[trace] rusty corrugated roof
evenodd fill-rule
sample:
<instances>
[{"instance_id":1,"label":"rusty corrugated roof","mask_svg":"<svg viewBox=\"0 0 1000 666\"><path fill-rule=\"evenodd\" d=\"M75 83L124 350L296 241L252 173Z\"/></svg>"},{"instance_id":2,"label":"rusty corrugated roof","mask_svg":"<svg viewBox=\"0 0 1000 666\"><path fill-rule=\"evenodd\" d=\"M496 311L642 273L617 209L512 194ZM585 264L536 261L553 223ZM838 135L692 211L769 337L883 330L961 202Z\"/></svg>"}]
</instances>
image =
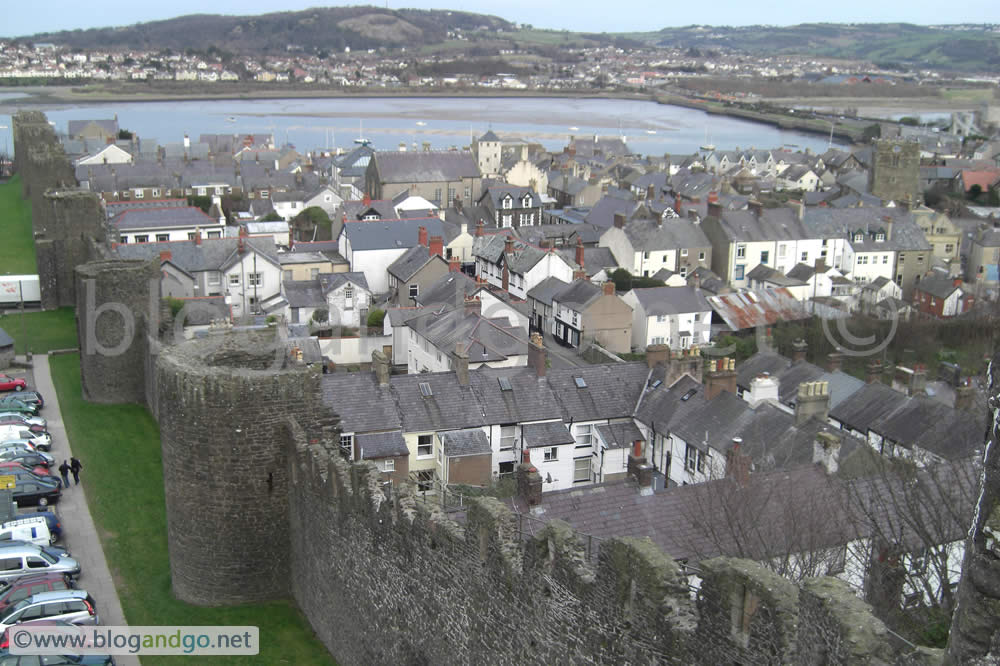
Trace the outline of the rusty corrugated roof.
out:
<instances>
[{"instance_id":1,"label":"rusty corrugated roof","mask_svg":"<svg viewBox=\"0 0 1000 666\"><path fill-rule=\"evenodd\" d=\"M733 330L742 330L759 326L769 326L781 321L788 321L806 319L810 316L801 302L796 299L787 288L748 290L736 293L712 296L707 299L714 312Z\"/></svg>"}]
</instances>

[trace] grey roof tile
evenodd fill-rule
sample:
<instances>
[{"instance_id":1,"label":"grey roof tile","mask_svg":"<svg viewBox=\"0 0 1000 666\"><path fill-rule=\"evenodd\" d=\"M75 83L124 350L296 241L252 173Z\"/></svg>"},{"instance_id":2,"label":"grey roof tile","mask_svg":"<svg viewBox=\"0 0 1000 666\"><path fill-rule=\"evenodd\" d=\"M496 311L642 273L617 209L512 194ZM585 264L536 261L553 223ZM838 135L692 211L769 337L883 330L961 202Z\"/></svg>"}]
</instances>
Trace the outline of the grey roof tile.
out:
<instances>
[{"instance_id":1,"label":"grey roof tile","mask_svg":"<svg viewBox=\"0 0 1000 666\"><path fill-rule=\"evenodd\" d=\"M444 455L448 457L460 457L474 455L492 454L492 449L485 432L479 428L456 430L437 433L444 448Z\"/></svg>"},{"instance_id":2,"label":"grey roof tile","mask_svg":"<svg viewBox=\"0 0 1000 666\"><path fill-rule=\"evenodd\" d=\"M522 435L523 445L528 448L555 446L572 443L576 441L563 423L558 421L540 423L526 424L522 426Z\"/></svg>"},{"instance_id":3,"label":"grey roof tile","mask_svg":"<svg viewBox=\"0 0 1000 666\"><path fill-rule=\"evenodd\" d=\"M359 450L360 458L364 460L377 459L410 455L401 430L393 430L388 432L368 433L360 433L355 436L355 443Z\"/></svg>"}]
</instances>

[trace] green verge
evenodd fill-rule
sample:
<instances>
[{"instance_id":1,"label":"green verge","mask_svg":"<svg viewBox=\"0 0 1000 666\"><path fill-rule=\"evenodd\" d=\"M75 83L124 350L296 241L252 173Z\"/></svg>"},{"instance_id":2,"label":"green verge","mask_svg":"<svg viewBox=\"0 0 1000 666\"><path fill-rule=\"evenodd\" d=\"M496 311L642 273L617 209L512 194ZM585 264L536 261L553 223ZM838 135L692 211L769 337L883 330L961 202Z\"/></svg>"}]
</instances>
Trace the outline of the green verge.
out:
<instances>
[{"instance_id":1,"label":"green verge","mask_svg":"<svg viewBox=\"0 0 1000 666\"><path fill-rule=\"evenodd\" d=\"M37 269L33 234L30 202L21 198L22 185L18 174L5 183L0 185L0 237L3 241L0 245L0 273L14 275L32 275L37 273Z\"/></svg>"},{"instance_id":2,"label":"green verge","mask_svg":"<svg viewBox=\"0 0 1000 666\"><path fill-rule=\"evenodd\" d=\"M261 654L251 657L214 657L208 658L143 656L143 666L163 664L335 664L322 644L317 640L303 615L290 600L213 608L196 607L177 600L171 591L159 428L147 409L139 405L97 405L82 400L78 353L50 357L50 367L66 429L75 453L86 462L88 471L84 484L89 507L99 533L127 621L131 625L228 625L259 626ZM205 511L216 510L207 505Z\"/></svg>"},{"instance_id":3,"label":"green verge","mask_svg":"<svg viewBox=\"0 0 1000 666\"><path fill-rule=\"evenodd\" d=\"M54 310L38 311L26 311L23 315L17 310L0 311L0 327L15 340L15 349L17 354L24 354L27 347L35 354L41 354L58 349L76 349L78 345L74 307L65 307Z\"/></svg>"}]
</instances>

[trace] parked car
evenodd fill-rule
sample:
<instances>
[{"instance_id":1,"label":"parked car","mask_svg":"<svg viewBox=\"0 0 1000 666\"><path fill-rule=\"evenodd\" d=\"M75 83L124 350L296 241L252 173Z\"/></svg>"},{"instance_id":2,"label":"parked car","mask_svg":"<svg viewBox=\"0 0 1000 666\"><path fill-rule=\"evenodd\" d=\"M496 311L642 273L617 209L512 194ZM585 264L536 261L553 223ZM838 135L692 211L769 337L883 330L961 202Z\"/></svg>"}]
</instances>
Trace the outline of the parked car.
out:
<instances>
[{"instance_id":1,"label":"parked car","mask_svg":"<svg viewBox=\"0 0 1000 666\"><path fill-rule=\"evenodd\" d=\"M50 475L39 475L27 469L7 468L0 472L6 476L13 476L18 481L37 481L46 484L55 485L61 488L62 484L61 477Z\"/></svg>"},{"instance_id":2,"label":"parked car","mask_svg":"<svg viewBox=\"0 0 1000 666\"><path fill-rule=\"evenodd\" d=\"M65 550L50 546L40 546L12 541L0 544L0 580L12 580L25 575L44 573L56 573L65 574L73 578L79 576L81 569L79 562L67 554Z\"/></svg>"},{"instance_id":3,"label":"parked car","mask_svg":"<svg viewBox=\"0 0 1000 666\"><path fill-rule=\"evenodd\" d=\"M41 394L36 390L29 391L25 390L18 393L17 398L27 403L36 405L38 410L41 410L44 406L44 400Z\"/></svg>"},{"instance_id":4,"label":"parked car","mask_svg":"<svg viewBox=\"0 0 1000 666\"><path fill-rule=\"evenodd\" d=\"M32 466L27 465L18 461L14 461L0 460L0 475L7 474L6 470L16 470L25 469L39 476L56 478L48 468L42 465Z\"/></svg>"},{"instance_id":5,"label":"parked car","mask_svg":"<svg viewBox=\"0 0 1000 666\"><path fill-rule=\"evenodd\" d=\"M16 412L25 413L36 416L38 409L36 405L27 403L12 395L7 396L0 396L0 411L8 412Z\"/></svg>"},{"instance_id":6,"label":"parked car","mask_svg":"<svg viewBox=\"0 0 1000 666\"><path fill-rule=\"evenodd\" d=\"M43 450L47 451L51 449L51 436L46 432L34 432L30 430L23 429L23 426L0 426L0 446L4 443L16 441L25 441L30 443L38 450Z\"/></svg>"},{"instance_id":7,"label":"parked car","mask_svg":"<svg viewBox=\"0 0 1000 666\"><path fill-rule=\"evenodd\" d=\"M29 425L40 425L43 427L47 427L47 422L45 418L38 416L34 416L22 412L18 412L0 409L0 419L16 418Z\"/></svg>"},{"instance_id":8,"label":"parked car","mask_svg":"<svg viewBox=\"0 0 1000 666\"><path fill-rule=\"evenodd\" d=\"M50 454L42 452L30 452L23 449L12 449L0 450L0 461L15 461L30 466L35 466L40 465L50 468L55 463L54 459Z\"/></svg>"},{"instance_id":9,"label":"parked car","mask_svg":"<svg viewBox=\"0 0 1000 666\"><path fill-rule=\"evenodd\" d=\"M22 378L15 378L5 374L0 374L0 391L23 391L26 387L26 381Z\"/></svg>"},{"instance_id":10,"label":"parked car","mask_svg":"<svg viewBox=\"0 0 1000 666\"><path fill-rule=\"evenodd\" d=\"M12 441L0 444L0 455L8 451L14 451L36 453L38 452L34 445L27 441L23 440L12 440Z\"/></svg>"},{"instance_id":11,"label":"parked car","mask_svg":"<svg viewBox=\"0 0 1000 666\"><path fill-rule=\"evenodd\" d=\"M33 506L37 505L44 506L57 503L61 495L61 489L59 485L32 480L16 480L12 494L12 499L20 506Z\"/></svg>"},{"instance_id":12,"label":"parked car","mask_svg":"<svg viewBox=\"0 0 1000 666\"><path fill-rule=\"evenodd\" d=\"M61 590L37 593L32 595L9 608L0 620L0 631L8 628L24 619L59 619L78 625L99 625L99 618L94 600L86 590Z\"/></svg>"},{"instance_id":13,"label":"parked car","mask_svg":"<svg viewBox=\"0 0 1000 666\"><path fill-rule=\"evenodd\" d=\"M13 581L0 581L0 616L4 613L7 608L32 595L47 591L54 591L74 589L74 584L71 578L63 574L53 573L23 576Z\"/></svg>"},{"instance_id":14,"label":"parked car","mask_svg":"<svg viewBox=\"0 0 1000 666\"><path fill-rule=\"evenodd\" d=\"M61 538L63 530L61 518L53 512L41 507L36 510L34 514L21 514L24 515L40 515L46 518L50 532L57 540Z\"/></svg>"},{"instance_id":15,"label":"parked car","mask_svg":"<svg viewBox=\"0 0 1000 666\"><path fill-rule=\"evenodd\" d=\"M10 416L8 417L0 417L0 426L16 426L35 432L47 432L46 427L42 425L27 423L23 420L14 418Z\"/></svg>"}]
</instances>

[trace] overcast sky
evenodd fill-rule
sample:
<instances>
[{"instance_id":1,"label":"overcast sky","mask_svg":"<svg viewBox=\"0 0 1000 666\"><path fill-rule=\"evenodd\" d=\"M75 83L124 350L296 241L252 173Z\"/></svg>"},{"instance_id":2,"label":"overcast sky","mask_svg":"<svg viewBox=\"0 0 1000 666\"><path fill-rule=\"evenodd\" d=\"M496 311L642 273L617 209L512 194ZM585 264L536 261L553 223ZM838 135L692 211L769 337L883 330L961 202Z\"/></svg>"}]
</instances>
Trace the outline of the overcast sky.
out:
<instances>
[{"instance_id":1,"label":"overcast sky","mask_svg":"<svg viewBox=\"0 0 1000 666\"><path fill-rule=\"evenodd\" d=\"M769 2L749 2L745 0L720 0L710 3L667 3L662 0L618 0L614 1L580 0L573 3L530 0L508 0L504 2L487 2L483 0L443 1L408 0L388 3L391 8L407 7L456 9L498 15L508 20L545 28L600 32L644 31L693 24L726 25L772 24L787 25L805 22L907 22L920 24L974 22L1000 22L1000 4L995 0L968 0L958 5L898 0L845 0L813 3L788 0ZM0 34L10 37L62 30L131 24L197 13L214 13L244 15L309 8L323 3L306 0L219 0L175 0L163 3L128 0L99 0L92 2L53 0L38 3L8 0L0 26Z\"/></svg>"}]
</instances>

